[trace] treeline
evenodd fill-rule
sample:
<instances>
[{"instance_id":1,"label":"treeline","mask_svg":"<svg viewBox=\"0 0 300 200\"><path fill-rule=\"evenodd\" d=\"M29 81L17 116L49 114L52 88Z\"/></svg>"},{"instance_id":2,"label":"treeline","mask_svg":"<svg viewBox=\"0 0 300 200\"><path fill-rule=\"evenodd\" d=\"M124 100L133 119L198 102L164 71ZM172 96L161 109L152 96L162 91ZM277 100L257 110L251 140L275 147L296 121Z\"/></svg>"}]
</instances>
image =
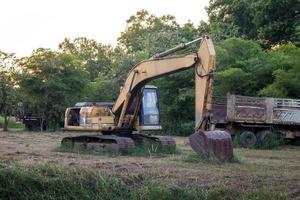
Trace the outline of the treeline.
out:
<instances>
[{"instance_id":1,"label":"treeline","mask_svg":"<svg viewBox=\"0 0 300 200\"><path fill-rule=\"evenodd\" d=\"M56 129L63 118L65 108L79 101L112 101L116 98L129 70L137 63L150 57L154 54L175 46L180 43L189 41L206 33L214 40L217 53L217 66L218 70L215 76L214 94L220 96L226 95L227 92L244 95L300 98L300 27L299 0L271 0L267 1L259 0L252 1L240 0L211 0L208 8L209 22L200 22L198 26L190 23L179 25L174 17L169 15L155 16L144 10L138 12L127 20L127 26L118 39L118 45L114 48L108 45L104 45L92 39L82 37L71 40L67 38L58 45L59 51L41 48L35 50L29 57L17 58L12 54L0 52L0 113L5 117L15 114L17 102L23 102L27 110L39 116L47 122L46 126L50 129ZM150 84L154 84L160 89L160 105L162 112L162 122L165 130L175 133L192 127L194 119L194 70L190 70L155 80ZM196 51L197 47L193 47L179 53L187 53Z\"/></svg>"}]
</instances>

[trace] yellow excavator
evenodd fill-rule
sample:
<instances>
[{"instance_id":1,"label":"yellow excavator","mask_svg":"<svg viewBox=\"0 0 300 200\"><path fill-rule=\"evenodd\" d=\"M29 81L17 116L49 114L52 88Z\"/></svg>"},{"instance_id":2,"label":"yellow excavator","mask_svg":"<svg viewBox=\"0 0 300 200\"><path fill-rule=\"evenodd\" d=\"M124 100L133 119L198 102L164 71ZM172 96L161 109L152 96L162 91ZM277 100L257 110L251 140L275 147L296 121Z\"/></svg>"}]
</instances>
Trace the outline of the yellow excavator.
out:
<instances>
[{"instance_id":1,"label":"yellow excavator","mask_svg":"<svg viewBox=\"0 0 300 200\"><path fill-rule=\"evenodd\" d=\"M96 102L92 103L84 102L79 103L73 107L66 109L65 118L65 130L77 131L96 132L96 134L92 134L67 137L63 138L62 144L78 145L90 149L111 149L119 151L125 151L137 145L143 144L148 141L159 143L162 147L167 149L175 146L175 140L169 136L159 136L142 134L141 132L145 130L161 130L159 115L157 88L153 86L146 85L149 81L164 76L193 68L195 69L195 132L189 138L191 147L200 155L214 155L221 159L231 159L233 156L233 148L230 134L224 131L214 130L214 126L209 123L212 104L213 75L215 71L215 49L212 41L207 35L184 44L181 44L176 47L155 55L149 59L142 62L134 66L129 73L117 99L114 103L106 102ZM196 53L182 56L169 56L169 55L196 43L200 43L200 47Z\"/></svg>"}]
</instances>

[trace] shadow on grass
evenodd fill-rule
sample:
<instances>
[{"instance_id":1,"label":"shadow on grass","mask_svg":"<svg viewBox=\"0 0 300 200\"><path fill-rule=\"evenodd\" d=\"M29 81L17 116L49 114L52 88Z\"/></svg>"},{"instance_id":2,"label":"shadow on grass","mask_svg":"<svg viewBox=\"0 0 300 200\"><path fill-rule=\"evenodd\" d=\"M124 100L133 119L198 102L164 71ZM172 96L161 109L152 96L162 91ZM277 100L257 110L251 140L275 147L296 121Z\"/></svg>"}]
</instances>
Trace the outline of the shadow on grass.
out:
<instances>
[{"instance_id":1,"label":"shadow on grass","mask_svg":"<svg viewBox=\"0 0 300 200\"><path fill-rule=\"evenodd\" d=\"M64 152L82 154L103 155L116 157L114 156L131 156L152 157L161 157L166 156L172 154L177 154L178 152L176 148L176 146L167 147L163 147L162 145L156 143L150 142L145 142L144 144L135 146L135 147L127 149L128 150L119 151L108 149L87 149L81 146L72 146L71 144L61 145L53 151Z\"/></svg>"}]
</instances>

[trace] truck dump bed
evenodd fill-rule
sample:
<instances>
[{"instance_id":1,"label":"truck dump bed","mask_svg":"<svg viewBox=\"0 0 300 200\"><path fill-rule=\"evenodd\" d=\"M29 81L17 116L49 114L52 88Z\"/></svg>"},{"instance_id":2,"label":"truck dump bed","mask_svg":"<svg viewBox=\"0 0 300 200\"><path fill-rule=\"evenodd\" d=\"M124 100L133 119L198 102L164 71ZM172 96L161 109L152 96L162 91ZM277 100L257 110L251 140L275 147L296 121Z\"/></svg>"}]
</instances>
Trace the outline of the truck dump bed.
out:
<instances>
[{"instance_id":1,"label":"truck dump bed","mask_svg":"<svg viewBox=\"0 0 300 200\"><path fill-rule=\"evenodd\" d=\"M212 110L213 116L213 123L220 124L231 122L245 123L266 124L289 125L300 125L300 100L298 99L271 98L265 97L252 97L236 95L227 95L227 98L214 97Z\"/></svg>"}]
</instances>

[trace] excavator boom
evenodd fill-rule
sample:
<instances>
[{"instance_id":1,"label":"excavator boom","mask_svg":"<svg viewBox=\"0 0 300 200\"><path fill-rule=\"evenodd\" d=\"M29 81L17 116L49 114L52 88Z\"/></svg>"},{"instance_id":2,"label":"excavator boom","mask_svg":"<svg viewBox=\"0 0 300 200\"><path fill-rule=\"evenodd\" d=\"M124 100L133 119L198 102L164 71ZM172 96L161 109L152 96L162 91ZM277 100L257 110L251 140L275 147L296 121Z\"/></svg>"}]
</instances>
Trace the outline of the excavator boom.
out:
<instances>
[{"instance_id":1,"label":"excavator boom","mask_svg":"<svg viewBox=\"0 0 300 200\"><path fill-rule=\"evenodd\" d=\"M155 55L150 59L140 63L131 70L127 78L119 96L113 108L113 111L118 120L117 128L122 128L125 122L127 110L131 105L136 93L142 89L145 85L149 81L166 75L189 69L195 67L195 133L189 137L190 143L193 149L199 154L212 154L222 159L230 159L233 155L233 149L230 134L224 131L213 131L214 127L210 127L209 119L209 115L211 108L213 85L213 76L215 69L215 50L212 40L206 36L205 36L188 43L179 45L176 47ZM164 57L166 56L180 50L185 48L190 45L199 42L200 42L200 47L197 53L185 56L173 57ZM133 126L129 124L127 127Z\"/></svg>"}]
</instances>

